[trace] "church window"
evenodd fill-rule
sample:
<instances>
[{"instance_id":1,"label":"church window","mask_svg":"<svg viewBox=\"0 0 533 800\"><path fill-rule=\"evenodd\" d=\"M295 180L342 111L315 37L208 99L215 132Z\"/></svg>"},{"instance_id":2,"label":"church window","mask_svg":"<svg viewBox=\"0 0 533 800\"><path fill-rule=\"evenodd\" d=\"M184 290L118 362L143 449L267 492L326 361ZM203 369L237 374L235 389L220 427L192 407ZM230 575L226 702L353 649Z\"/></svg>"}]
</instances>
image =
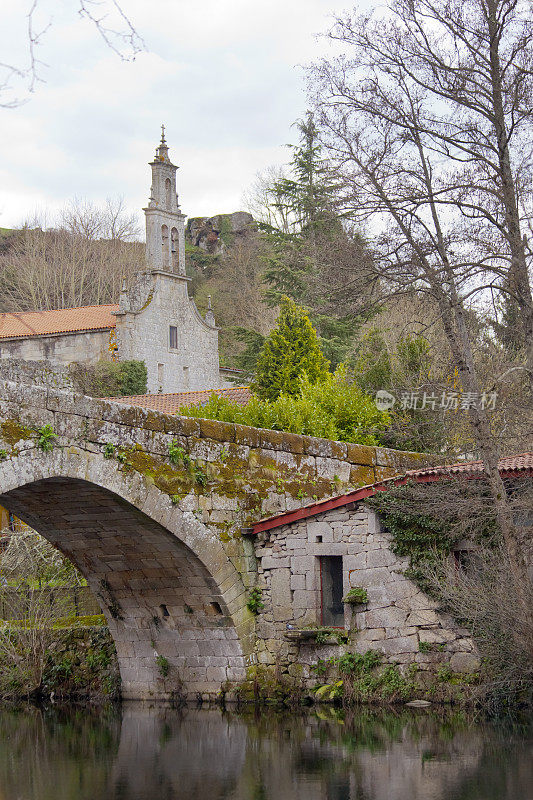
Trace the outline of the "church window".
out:
<instances>
[{"instance_id":1,"label":"church window","mask_svg":"<svg viewBox=\"0 0 533 800\"><path fill-rule=\"evenodd\" d=\"M321 624L327 626L340 627L344 627L343 580L343 561L342 556L324 556L319 558L320 564L321 613Z\"/></svg>"},{"instance_id":2,"label":"church window","mask_svg":"<svg viewBox=\"0 0 533 800\"><path fill-rule=\"evenodd\" d=\"M165 181L166 202L166 206L170 211L171 205L171 182L169 178L168 177Z\"/></svg>"},{"instance_id":3,"label":"church window","mask_svg":"<svg viewBox=\"0 0 533 800\"><path fill-rule=\"evenodd\" d=\"M158 368L157 366L158 374L158 383L161 388L164 382L164 364L158 363Z\"/></svg>"},{"instance_id":4,"label":"church window","mask_svg":"<svg viewBox=\"0 0 533 800\"><path fill-rule=\"evenodd\" d=\"M178 345L177 326L170 326L169 331L169 347L174 350L178 349Z\"/></svg>"}]
</instances>

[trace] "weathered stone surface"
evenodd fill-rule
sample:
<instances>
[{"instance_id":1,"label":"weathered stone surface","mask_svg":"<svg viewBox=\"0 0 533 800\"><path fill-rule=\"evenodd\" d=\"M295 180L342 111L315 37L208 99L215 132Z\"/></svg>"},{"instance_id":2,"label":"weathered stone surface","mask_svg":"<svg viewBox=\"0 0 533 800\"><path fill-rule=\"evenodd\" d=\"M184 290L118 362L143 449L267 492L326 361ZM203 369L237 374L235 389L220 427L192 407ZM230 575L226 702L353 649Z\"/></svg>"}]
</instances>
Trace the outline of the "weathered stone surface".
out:
<instances>
[{"instance_id":1,"label":"weathered stone surface","mask_svg":"<svg viewBox=\"0 0 533 800\"><path fill-rule=\"evenodd\" d=\"M376 464L376 448L352 443L347 443L347 460L351 463L356 465L373 466Z\"/></svg>"},{"instance_id":2,"label":"weathered stone surface","mask_svg":"<svg viewBox=\"0 0 533 800\"><path fill-rule=\"evenodd\" d=\"M399 609L394 606L388 606L390 607L380 609L373 611L368 611L365 615L365 627L371 628L376 627L383 627L388 628L399 627L405 624L407 613L405 610Z\"/></svg>"},{"instance_id":3,"label":"weathered stone surface","mask_svg":"<svg viewBox=\"0 0 533 800\"><path fill-rule=\"evenodd\" d=\"M479 657L473 653L458 652L453 654L450 660L450 666L453 671L461 673L470 673L479 670L481 665L481 661Z\"/></svg>"}]
</instances>

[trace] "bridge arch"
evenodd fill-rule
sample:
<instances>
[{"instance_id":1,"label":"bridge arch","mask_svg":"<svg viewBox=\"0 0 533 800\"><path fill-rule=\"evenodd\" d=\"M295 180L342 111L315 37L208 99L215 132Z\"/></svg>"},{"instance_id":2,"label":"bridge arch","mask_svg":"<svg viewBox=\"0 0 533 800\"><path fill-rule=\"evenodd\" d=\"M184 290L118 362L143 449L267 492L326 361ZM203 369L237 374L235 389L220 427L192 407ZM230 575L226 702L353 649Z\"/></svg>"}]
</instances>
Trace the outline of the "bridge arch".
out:
<instances>
[{"instance_id":1,"label":"bridge arch","mask_svg":"<svg viewBox=\"0 0 533 800\"><path fill-rule=\"evenodd\" d=\"M107 461L102 455L70 447L43 453L34 449L0 464L0 502L67 555L83 574L100 602L116 645L125 698L168 698L177 694L212 696L219 692L224 682L244 679L246 658L252 651L252 621L246 607L246 592L240 575L218 538L192 514L173 505L168 497L136 473L130 474L117 470L116 462Z\"/></svg>"}]
</instances>

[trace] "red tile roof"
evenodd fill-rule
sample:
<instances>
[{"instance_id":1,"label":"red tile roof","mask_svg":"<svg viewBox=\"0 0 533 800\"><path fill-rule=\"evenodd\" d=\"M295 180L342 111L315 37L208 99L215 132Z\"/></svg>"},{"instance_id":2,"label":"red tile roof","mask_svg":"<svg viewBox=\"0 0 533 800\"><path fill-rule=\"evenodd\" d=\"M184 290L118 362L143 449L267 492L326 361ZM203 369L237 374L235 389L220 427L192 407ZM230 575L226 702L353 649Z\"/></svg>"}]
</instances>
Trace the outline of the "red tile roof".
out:
<instances>
[{"instance_id":1,"label":"red tile roof","mask_svg":"<svg viewBox=\"0 0 533 800\"><path fill-rule=\"evenodd\" d=\"M478 474L484 471L483 463L479 460L407 471L404 475L395 476L373 484L365 486L342 495L323 499L290 512L280 514L260 520L252 528L253 534L276 528L289 523L311 517L332 509L363 501L366 497L370 497L381 491L404 484L411 480L422 483L434 481L440 478L461 474ZM522 475L533 475L533 451L499 459L499 470L502 477L514 477Z\"/></svg>"},{"instance_id":2,"label":"red tile roof","mask_svg":"<svg viewBox=\"0 0 533 800\"><path fill-rule=\"evenodd\" d=\"M113 401L150 409L169 414L177 414L181 406L194 406L206 403L213 393L242 405L247 405L252 395L249 386L182 392L184 393L154 394L109 398Z\"/></svg>"},{"instance_id":3,"label":"red tile roof","mask_svg":"<svg viewBox=\"0 0 533 800\"><path fill-rule=\"evenodd\" d=\"M116 315L119 310L118 305L99 305L64 309L24 312L8 312L0 313L0 339L17 338L94 330L104 330L116 327Z\"/></svg>"}]
</instances>

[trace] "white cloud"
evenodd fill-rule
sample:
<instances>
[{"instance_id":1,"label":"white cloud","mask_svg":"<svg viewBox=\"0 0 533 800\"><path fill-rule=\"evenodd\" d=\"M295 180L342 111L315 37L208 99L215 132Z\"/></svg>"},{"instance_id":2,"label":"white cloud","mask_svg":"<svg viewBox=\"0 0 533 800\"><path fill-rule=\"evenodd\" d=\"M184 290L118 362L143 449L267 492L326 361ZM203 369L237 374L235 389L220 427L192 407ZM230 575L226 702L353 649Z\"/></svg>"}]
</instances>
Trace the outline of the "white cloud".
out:
<instances>
[{"instance_id":1,"label":"white cloud","mask_svg":"<svg viewBox=\"0 0 533 800\"><path fill-rule=\"evenodd\" d=\"M16 225L37 206L60 207L76 194L100 202L110 195L123 194L129 207L138 209L146 202L150 181L148 163L158 139L160 122L166 122L172 159L181 166L178 176L183 211L191 216L235 210L257 171L287 158L282 145L295 137L290 125L306 110L302 73L297 65L315 58L327 46L313 35L326 29L337 4L326 0L204 0L201 5L185 0L123 0L123 6L150 47L133 62L123 62L108 50L89 23L77 19L74 0L42 0L41 20L53 14L53 24L39 49L39 57L50 65L42 70L46 78L28 103L13 110L0 109L0 226ZM12 9L4 14L0 46L21 65L25 57L23 10Z\"/></svg>"}]
</instances>

